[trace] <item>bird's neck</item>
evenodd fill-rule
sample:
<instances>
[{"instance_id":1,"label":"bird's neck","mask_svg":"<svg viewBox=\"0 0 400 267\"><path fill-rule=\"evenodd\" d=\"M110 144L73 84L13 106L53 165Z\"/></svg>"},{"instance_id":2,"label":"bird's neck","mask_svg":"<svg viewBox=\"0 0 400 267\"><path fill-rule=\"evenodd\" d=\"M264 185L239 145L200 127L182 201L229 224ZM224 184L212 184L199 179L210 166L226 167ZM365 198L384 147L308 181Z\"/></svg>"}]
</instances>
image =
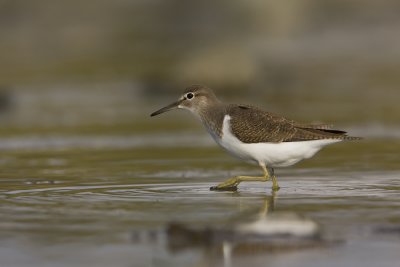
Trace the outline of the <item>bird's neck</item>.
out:
<instances>
[{"instance_id":1,"label":"bird's neck","mask_svg":"<svg viewBox=\"0 0 400 267\"><path fill-rule=\"evenodd\" d=\"M206 108L201 110L198 114L201 121L206 128L207 130L214 138L217 137L221 138L222 136L222 127L226 109L226 104L223 103L218 101L218 102L213 104Z\"/></svg>"}]
</instances>

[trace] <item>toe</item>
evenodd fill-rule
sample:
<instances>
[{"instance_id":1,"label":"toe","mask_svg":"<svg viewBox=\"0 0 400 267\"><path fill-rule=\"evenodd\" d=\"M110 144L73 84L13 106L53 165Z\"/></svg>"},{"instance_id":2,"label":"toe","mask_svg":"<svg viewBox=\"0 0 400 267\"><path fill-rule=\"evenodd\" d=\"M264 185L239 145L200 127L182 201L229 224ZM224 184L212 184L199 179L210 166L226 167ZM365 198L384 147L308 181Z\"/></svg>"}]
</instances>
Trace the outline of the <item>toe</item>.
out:
<instances>
[{"instance_id":1,"label":"toe","mask_svg":"<svg viewBox=\"0 0 400 267\"><path fill-rule=\"evenodd\" d=\"M216 186L212 186L211 188L210 186L210 191L237 191L237 186L232 186L222 187Z\"/></svg>"},{"instance_id":2,"label":"toe","mask_svg":"<svg viewBox=\"0 0 400 267\"><path fill-rule=\"evenodd\" d=\"M278 186L273 186L272 189L272 191L277 191L281 188Z\"/></svg>"}]
</instances>

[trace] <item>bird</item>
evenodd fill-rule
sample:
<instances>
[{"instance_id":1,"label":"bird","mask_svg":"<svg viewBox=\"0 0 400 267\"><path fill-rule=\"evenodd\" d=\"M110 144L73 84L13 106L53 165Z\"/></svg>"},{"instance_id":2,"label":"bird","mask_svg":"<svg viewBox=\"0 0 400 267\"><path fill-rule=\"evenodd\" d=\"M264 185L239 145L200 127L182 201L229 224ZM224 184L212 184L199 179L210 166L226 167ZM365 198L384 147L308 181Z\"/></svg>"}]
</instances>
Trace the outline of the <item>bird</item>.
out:
<instances>
[{"instance_id":1,"label":"bird","mask_svg":"<svg viewBox=\"0 0 400 267\"><path fill-rule=\"evenodd\" d=\"M253 176L241 175L233 177L215 186L210 187L210 190L221 191L236 191L240 183L246 181L267 181L272 180L272 190L276 191L280 189L274 172L274 168L291 166L301 161L312 157L325 146L347 140L358 140L363 138L346 135L345 131L332 129L332 125L324 124L308 124L300 123L250 105L228 104L220 101L211 89L204 85L195 84L186 88L178 100L150 114L151 117L176 109L184 109L190 111L204 126L216 143L233 156L246 162L258 165L263 169L263 176Z\"/></svg>"}]
</instances>

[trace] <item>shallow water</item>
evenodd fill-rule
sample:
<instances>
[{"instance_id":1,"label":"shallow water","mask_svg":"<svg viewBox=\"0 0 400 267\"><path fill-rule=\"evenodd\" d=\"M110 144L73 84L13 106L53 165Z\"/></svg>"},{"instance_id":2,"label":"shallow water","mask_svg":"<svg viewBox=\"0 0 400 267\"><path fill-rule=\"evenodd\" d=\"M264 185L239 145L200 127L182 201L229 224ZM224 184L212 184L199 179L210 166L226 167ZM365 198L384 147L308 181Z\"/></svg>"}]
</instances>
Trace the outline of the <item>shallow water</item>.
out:
<instances>
[{"instance_id":1,"label":"shallow water","mask_svg":"<svg viewBox=\"0 0 400 267\"><path fill-rule=\"evenodd\" d=\"M282 190L272 197L271 183L248 183L240 185L238 192L212 192L209 187L233 175L259 173L258 168L232 159L213 144L209 137L191 132L198 141L194 143L188 134L171 134L130 135L74 136L52 135L45 138L34 136L5 137L1 139L0 178L0 258L1 266L295 266L398 266L400 243L400 177L399 156L400 142L396 139L377 139L333 145L320 152L316 157L292 168L275 170ZM228 257L218 249L205 246L191 246L179 251L171 250L165 229L170 222L178 222L191 227L223 227L245 221L265 211L266 204L272 206L268 213L293 212L312 219L321 226L323 239L339 242L336 246L284 250L253 249L235 252Z\"/></svg>"},{"instance_id":2,"label":"shallow water","mask_svg":"<svg viewBox=\"0 0 400 267\"><path fill-rule=\"evenodd\" d=\"M261 170L232 158L215 145L205 131L186 114L177 112L156 120L148 120L149 108L142 105L148 101L140 98L135 90L124 87L118 91L100 90L89 91L82 95L79 90L71 95L70 90L16 91L14 97L15 105L1 114L0 143L0 266L22 267L31 266L227 266L398 266L400 242L400 141L399 128L382 124L356 124L344 128L353 134L366 137L364 141L336 144L324 149L313 158L290 168L276 170L281 190L274 195L271 191L271 183L242 183L237 192L212 192L208 188L236 174L258 175ZM238 225L263 218L296 213L320 224L320 241L300 244L293 240L285 240L280 245L227 238L199 240L188 234L184 246L175 246L176 238L168 230L172 222L191 229L208 229L209 233L219 233ZM305 122L333 115L320 113L318 118L302 115ZM151 98L156 110L165 100Z\"/></svg>"}]
</instances>

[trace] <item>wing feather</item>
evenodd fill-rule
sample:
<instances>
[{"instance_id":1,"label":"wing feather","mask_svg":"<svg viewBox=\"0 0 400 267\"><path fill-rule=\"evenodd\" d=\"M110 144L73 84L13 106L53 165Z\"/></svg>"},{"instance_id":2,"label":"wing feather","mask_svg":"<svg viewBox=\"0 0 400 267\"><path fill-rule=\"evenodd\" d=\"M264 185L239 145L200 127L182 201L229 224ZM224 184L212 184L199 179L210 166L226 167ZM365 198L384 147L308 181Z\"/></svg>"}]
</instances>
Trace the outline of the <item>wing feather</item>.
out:
<instances>
[{"instance_id":1,"label":"wing feather","mask_svg":"<svg viewBox=\"0 0 400 267\"><path fill-rule=\"evenodd\" d=\"M227 112L231 118L230 124L232 132L238 139L245 143L250 143L269 142L276 143L283 142L304 141L326 139L355 139L352 137L348 137L344 131L334 130L326 124L315 125L309 124L301 124L277 115L267 112L255 107L244 105L228 105Z\"/></svg>"}]
</instances>

